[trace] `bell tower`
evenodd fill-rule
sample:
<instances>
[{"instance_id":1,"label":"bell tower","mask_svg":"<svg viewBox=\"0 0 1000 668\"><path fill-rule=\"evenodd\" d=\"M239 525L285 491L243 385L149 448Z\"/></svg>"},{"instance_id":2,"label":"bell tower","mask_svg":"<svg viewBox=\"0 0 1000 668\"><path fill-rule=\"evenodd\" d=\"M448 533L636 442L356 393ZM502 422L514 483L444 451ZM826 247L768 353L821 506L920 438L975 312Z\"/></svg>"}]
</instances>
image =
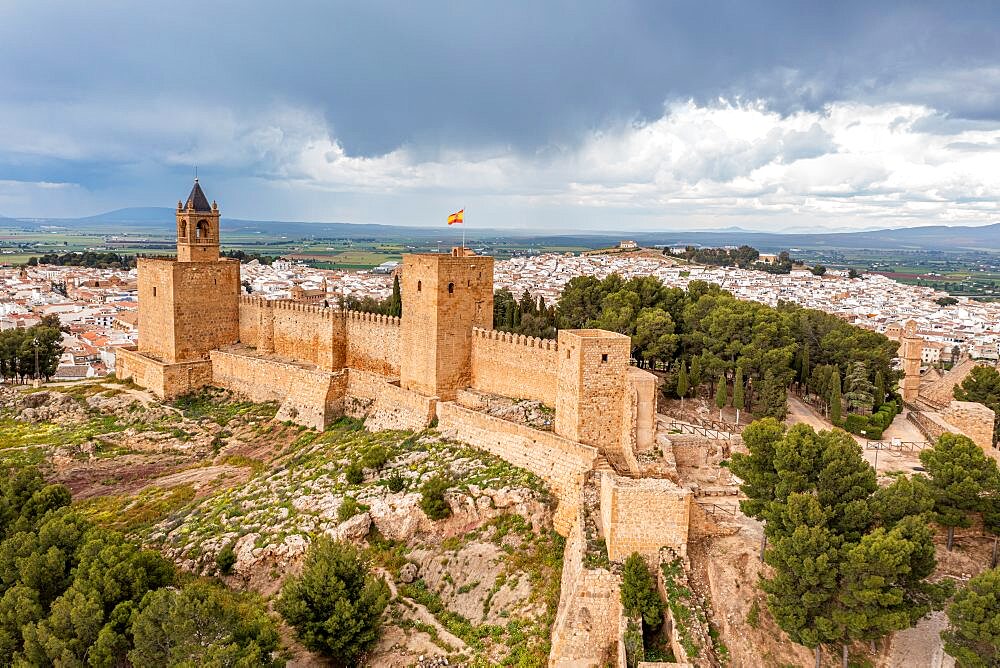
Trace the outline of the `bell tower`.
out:
<instances>
[{"instance_id":1,"label":"bell tower","mask_svg":"<svg viewBox=\"0 0 1000 668\"><path fill-rule=\"evenodd\" d=\"M181 262L214 262L219 260L220 239L219 234L220 213L216 202L209 203L196 176L193 187L185 203L178 202L176 214L177 230L177 259Z\"/></svg>"}]
</instances>

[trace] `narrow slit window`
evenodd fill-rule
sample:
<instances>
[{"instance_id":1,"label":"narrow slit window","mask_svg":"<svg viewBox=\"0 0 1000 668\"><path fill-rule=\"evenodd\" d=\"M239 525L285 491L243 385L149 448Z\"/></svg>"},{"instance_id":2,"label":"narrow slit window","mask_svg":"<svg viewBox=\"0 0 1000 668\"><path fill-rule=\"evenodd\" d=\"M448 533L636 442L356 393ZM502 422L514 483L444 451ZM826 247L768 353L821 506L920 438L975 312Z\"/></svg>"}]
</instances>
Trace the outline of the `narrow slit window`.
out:
<instances>
[{"instance_id":1,"label":"narrow slit window","mask_svg":"<svg viewBox=\"0 0 1000 668\"><path fill-rule=\"evenodd\" d=\"M453 294L454 292L454 283L449 283L448 286L448 292L449 294Z\"/></svg>"},{"instance_id":2,"label":"narrow slit window","mask_svg":"<svg viewBox=\"0 0 1000 668\"><path fill-rule=\"evenodd\" d=\"M422 281L419 281L418 279L417 288L417 292L420 292L422 288Z\"/></svg>"},{"instance_id":3,"label":"narrow slit window","mask_svg":"<svg viewBox=\"0 0 1000 668\"><path fill-rule=\"evenodd\" d=\"M157 295L157 288L154 286L152 289L152 293L154 297Z\"/></svg>"}]
</instances>

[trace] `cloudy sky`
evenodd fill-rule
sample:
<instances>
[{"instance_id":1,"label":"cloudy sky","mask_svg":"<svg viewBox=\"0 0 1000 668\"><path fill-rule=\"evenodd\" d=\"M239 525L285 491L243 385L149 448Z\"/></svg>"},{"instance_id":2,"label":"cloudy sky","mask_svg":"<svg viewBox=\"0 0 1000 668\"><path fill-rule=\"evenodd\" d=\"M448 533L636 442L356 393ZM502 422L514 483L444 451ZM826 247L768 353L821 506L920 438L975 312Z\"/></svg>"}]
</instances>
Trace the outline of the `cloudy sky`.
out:
<instances>
[{"instance_id":1,"label":"cloudy sky","mask_svg":"<svg viewBox=\"0 0 1000 668\"><path fill-rule=\"evenodd\" d=\"M416 2L254 1L196 2L4 1L0 7L0 216L81 216L129 206L169 206L186 193L196 164L206 190L231 217L433 225L464 205L471 225L549 229L681 229L685 228L830 229L1000 222L1000 9L996 2L667 2L590 1Z\"/></svg>"}]
</instances>

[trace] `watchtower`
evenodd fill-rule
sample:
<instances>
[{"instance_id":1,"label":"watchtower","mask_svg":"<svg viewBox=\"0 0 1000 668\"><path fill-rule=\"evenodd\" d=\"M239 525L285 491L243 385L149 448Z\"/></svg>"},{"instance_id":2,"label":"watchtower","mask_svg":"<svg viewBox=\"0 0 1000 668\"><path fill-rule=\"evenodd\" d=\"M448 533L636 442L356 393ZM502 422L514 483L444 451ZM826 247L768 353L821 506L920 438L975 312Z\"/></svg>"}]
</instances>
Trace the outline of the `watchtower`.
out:
<instances>
[{"instance_id":1,"label":"watchtower","mask_svg":"<svg viewBox=\"0 0 1000 668\"><path fill-rule=\"evenodd\" d=\"M239 318L240 266L237 260L219 259L219 208L214 202L210 205L196 178L186 204L177 203L177 259L143 258L138 259L139 325L139 352L168 364L206 359L210 350L239 341Z\"/></svg>"},{"instance_id":2,"label":"watchtower","mask_svg":"<svg viewBox=\"0 0 1000 668\"><path fill-rule=\"evenodd\" d=\"M401 331L400 381L403 388L445 400L453 400L458 390L469 385L472 331L474 327L493 329L493 257L477 256L470 249L454 248L450 254L409 254L404 256L401 285L403 308Z\"/></svg>"},{"instance_id":3,"label":"watchtower","mask_svg":"<svg viewBox=\"0 0 1000 668\"><path fill-rule=\"evenodd\" d=\"M219 233L220 213L216 202L209 203L196 176L191 192L185 203L178 202L176 214L177 230L177 259L181 262L213 262L219 260L220 237Z\"/></svg>"},{"instance_id":4,"label":"watchtower","mask_svg":"<svg viewBox=\"0 0 1000 668\"><path fill-rule=\"evenodd\" d=\"M558 367L555 422L555 433L568 439L597 447L611 457L621 448L623 417L623 399L625 395L630 353L630 337L618 333L596 329L560 330L558 334Z\"/></svg>"}]
</instances>

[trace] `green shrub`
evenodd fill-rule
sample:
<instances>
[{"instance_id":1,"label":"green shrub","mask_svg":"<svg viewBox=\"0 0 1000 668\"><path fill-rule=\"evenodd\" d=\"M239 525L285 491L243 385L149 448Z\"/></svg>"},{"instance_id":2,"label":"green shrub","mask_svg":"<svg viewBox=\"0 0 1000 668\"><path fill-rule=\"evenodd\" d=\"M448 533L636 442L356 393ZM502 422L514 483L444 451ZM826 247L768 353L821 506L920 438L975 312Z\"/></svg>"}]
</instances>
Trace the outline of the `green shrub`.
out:
<instances>
[{"instance_id":1,"label":"green shrub","mask_svg":"<svg viewBox=\"0 0 1000 668\"><path fill-rule=\"evenodd\" d=\"M362 484L364 477L363 472L363 468L360 463L352 463L345 471L345 478L348 483L353 485Z\"/></svg>"},{"instance_id":2,"label":"green shrub","mask_svg":"<svg viewBox=\"0 0 1000 668\"><path fill-rule=\"evenodd\" d=\"M337 511L337 517L339 524L369 509L368 506L358 503L356 499L350 496L346 496L343 500Z\"/></svg>"},{"instance_id":3,"label":"green shrub","mask_svg":"<svg viewBox=\"0 0 1000 668\"><path fill-rule=\"evenodd\" d=\"M406 480L398 471L391 474L387 480L387 486L390 491L394 492L401 492L406 486Z\"/></svg>"},{"instance_id":4,"label":"green shrub","mask_svg":"<svg viewBox=\"0 0 1000 668\"><path fill-rule=\"evenodd\" d=\"M325 654L340 665L362 665L361 657L377 640L380 634L382 617L390 598L388 587L383 579L374 577L354 546L322 537L309 546L302 575L287 578L275 608L295 630L298 638L306 648Z\"/></svg>"},{"instance_id":5,"label":"green shrub","mask_svg":"<svg viewBox=\"0 0 1000 668\"><path fill-rule=\"evenodd\" d=\"M438 475L425 482L421 488L421 494L420 507L429 518L433 520L445 519L451 515L451 510L444 497L444 493L451 487L451 480L444 476Z\"/></svg>"},{"instance_id":6,"label":"green shrub","mask_svg":"<svg viewBox=\"0 0 1000 668\"><path fill-rule=\"evenodd\" d=\"M224 575L229 575L236 562L236 557L232 542L223 547L216 557L216 566L219 572Z\"/></svg>"},{"instance_id":7,"label":"green shrub","mask_svg":"<svg viewBox=\"0 0 1000 668\"><path fill-rule=\"evenodd\" d=\"M639 553L635 552L626 559L622 578L621 595L621 601L626 614L632 617L641 617L644 623L650 628L656 628L662 623L664 604L657 591L654 579L643 557Z\"/></svg>"},{"instance_id":8,"label":"green shrub","mask_svg":"<svg viewBox=\"0 0 1000 668\"><path fill-rule=\"evenodd\" d=\"M363 456L360 462L362 467L377 470L381 470L390 458L390 452L385 446L378 444L369 449Z\"/></svg>"}]
</instances>

